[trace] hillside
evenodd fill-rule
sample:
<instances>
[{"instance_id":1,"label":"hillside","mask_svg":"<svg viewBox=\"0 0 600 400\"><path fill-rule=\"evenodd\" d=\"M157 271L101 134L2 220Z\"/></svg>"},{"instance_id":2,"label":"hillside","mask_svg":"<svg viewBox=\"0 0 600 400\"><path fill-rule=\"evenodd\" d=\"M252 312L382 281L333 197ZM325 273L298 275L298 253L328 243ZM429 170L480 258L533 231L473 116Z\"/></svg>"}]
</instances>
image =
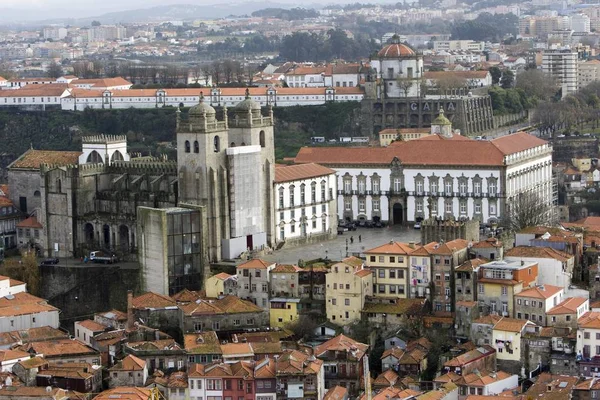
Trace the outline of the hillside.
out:
<instances>
[{"instance_id":1,"label":"hillside","mask_svg":"<svg viewBox=\"0 0 600 400\"><path fill-rule=\"evenodd\" d=\"M33 112L0 111L0 142L3 150L0 154L0 166L4 167L29 148L56 150L79 150L81 136L93 134L127 135L129 151L150 155L166 154L173 159L177 157L173 145L175 138L175 108L166 108L145 110L132 108L121 110L86 110L82 112L59 111ZM359 103L331 103L321 106L304 106L280 108L274 108L276 120L275 132L276 154L278 159L295 155L300 147L310 142L310 136L324 136L328 138L340 136L356 136L358 132L358 115ZM184 117L187 111L183 109Z\"/></svg>"}]
</instances>

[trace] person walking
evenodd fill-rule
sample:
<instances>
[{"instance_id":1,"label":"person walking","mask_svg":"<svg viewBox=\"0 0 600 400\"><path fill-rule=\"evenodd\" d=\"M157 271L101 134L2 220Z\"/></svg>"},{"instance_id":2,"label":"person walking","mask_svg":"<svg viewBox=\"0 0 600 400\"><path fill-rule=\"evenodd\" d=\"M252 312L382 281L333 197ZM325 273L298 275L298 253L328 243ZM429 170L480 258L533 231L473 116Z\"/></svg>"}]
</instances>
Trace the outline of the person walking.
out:
<instances>
[{"instance_id":1,"label":"person walking","mask_svg":"<svg viewBox=\"0 0 600 400\"><path fill-rule=\"evenodd\" d=\"M361 235L359 235L358 239L359 237L359 243L363 242L362 241Z\"/></svg>"},{"instance_id":2,"label":"person walking","mask_svg":"<svg viewBox=\"0 0 600 400\"><path fill-rule=\"evenodd\" d=\"M350 241L350 242L352 245L354 241L353 236L351 236Z\"/></svg>"}]
</instances>

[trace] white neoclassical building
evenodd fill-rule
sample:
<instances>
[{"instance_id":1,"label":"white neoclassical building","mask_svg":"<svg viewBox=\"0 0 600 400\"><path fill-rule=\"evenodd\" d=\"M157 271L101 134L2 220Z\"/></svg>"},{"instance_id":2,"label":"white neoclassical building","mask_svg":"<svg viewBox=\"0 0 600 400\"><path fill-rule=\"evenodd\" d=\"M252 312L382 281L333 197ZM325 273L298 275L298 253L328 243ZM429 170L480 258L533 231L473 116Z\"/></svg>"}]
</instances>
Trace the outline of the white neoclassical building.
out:
<instances>
[{"instance_id":1,"label":"white neoclassical building","mask_svg":"<svg viewBox=\"0 0 600 400\"><path fill-rule=\"evenodd\" d=\"M337 172L338 186L338 215L339 219L385 221L396 224L434 217L462 219L477 219L483 222L497 222L507 213L511 203L518 194L530 191L537 193L540 200L548 204L553 203L551 160L552 148L548 142L523 132L505 136L489 141L476 140L452 133L451 124L440 111L440 116L432 122L432 134L416 140L394 142L390 146L370 148L362 147L305 147L299 150L295 163L317 163L328 166Z\"/></svg>"},{"instance_id":2,"label":"white neoclassical building","mask_svg":"<svg viewBox=\"0 0 600 400\"><path fill-rule=\"evenodd\" d=\"M276 165L275 172L274 192L276 197L275 201L277 242L289 241L303 243L326 238L336 237L337 231L337 192L336 171L318 164L309 163L301 165Z\"/></svg>"}]
</instances>

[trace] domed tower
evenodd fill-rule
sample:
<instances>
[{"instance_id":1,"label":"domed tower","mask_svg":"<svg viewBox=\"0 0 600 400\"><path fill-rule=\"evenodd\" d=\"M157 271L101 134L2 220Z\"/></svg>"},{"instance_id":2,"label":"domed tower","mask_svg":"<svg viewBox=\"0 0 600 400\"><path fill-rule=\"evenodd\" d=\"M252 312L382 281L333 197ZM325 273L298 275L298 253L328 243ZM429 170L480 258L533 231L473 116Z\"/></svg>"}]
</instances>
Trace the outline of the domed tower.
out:
<instances>
[{"instance_id":1,"label":"domed tower","mask_svg":"<svg viewBox=\"0 0 600 400\"><path fill-rule=\"evenodd\" d=\"M214 108L205 103L203 94L201 91L198 104L190 108L187 121L182 121L180 117L180 111L177 112L177 143L178 183L179 203L193 204L206 206L209 232L208 239L208 247L210 261L221 260L221 239L228 237L229 225L227 175L227 158L226 151L229 142L227 121L225 108L223 121L219 121Z\"/></svg>"},{"instance_id":2,"label":"domed tower","mask_svg":"<svg viewBox=\"0 0 600 400\"><path fill-rule=\"evenodd\" d=\"M438 134L446 138L452 138L452 124L450 120L446 117L445 117L443 108L440 107L439 114L431 123L431 134Z\"/></svg>"},{"instance_id":3,"label":"domed tower","mask_svg":"<svg viewBox=\"0 0 600 400\"><path fill-rule=\"evenodd\" d=\"M380 83L381 97L395 98L416 97L420 96L420 88L423 75L423 56L417 52L405 43L401 43L399 36L394 35L390 43L384 46L371 61L372 67L377 71L377 75Z\"/></svg>"}]
</instances>

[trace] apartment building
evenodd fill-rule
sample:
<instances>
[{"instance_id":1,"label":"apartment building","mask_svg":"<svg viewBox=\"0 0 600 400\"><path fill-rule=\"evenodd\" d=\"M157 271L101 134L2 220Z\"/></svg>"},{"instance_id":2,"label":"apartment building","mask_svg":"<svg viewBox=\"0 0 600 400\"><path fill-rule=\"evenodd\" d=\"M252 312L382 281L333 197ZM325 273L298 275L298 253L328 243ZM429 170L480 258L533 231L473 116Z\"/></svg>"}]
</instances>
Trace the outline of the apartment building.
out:
<instances>
[{"instance_id":1,"label":"apartment building","mask_svg":"<svg viewBox=\"0 0 600 400\"><path fill-rule=\"evenodd\" d=\"M370 269L363 268L362 260L355 257L349 257L333 265L330 271L326 276L326 312L328 320L336 324L345 325L357 321L361 318L361 311L364 307L366 301L365 297L373 295L373 276Z\"/></svg>"},{"instance_id":2,"label":"apartment building","mask_svg":"<svg viewBox=\"0 0 600 400\"><path fill-rule=\"evenodd\" d=\"M410 244L400 242L390 241L390 242L378 247L365 251L366 259L365 263L366 267L373 271L373 295L382 298L408 298L409 276L409 254L416 250L414 243ZM427 277L423 277L420 279L427 279Z\"/></svg>"},{"instance_id":3,"label":"apartment building","mask_svg":"<svg viewBox=\"0 0 600 400\"><path fill-rule=\"evenodd\" d=\"M578 87L578 71L579 65L577 52L569 49L548 49L543 52L542 57L542 71L548 74L558 81L562 89L562 98L563 98L577 91Z\"/></svg>"}]
</instances>

